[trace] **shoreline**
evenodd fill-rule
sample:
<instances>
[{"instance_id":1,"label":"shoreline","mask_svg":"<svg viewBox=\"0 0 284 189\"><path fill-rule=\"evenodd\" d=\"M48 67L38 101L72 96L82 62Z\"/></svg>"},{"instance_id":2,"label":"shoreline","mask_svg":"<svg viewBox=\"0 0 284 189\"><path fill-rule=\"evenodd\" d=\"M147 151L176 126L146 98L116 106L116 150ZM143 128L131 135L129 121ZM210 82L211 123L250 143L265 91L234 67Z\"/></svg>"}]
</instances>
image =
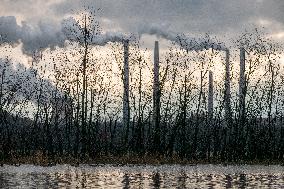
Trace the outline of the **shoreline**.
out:
<instances>
[{"instance_id":1,"label":"shoreline","mask_svg":"<svg viewBox=\"0 0 284 189\"><path fill-rule=\"evenodd\" d=\"M277 165L284 166L284 161L274 160L267 160L237 161L205 160L194 160L182 159L175 157L170 158L151 156L146 156L140 157L136 155L134 156L123 156L119 157L109 156L102 156L95 158L91 158L81 159L68 156L51 158L44 156L34 155L36 156L29 156L23 157L13 158L9 160L0 160L0 167L4 165L12 165L17 166L29 164L31 165L47 167L59 165L63 165L78 166L83 164L92 166L105 165L125 166L126 165L151 165L155 166L164 165L177 165L190 166L211 164L212 165L221 165L225 166L230 165L268 165L266 166L273 165Z\"/></svg>"}]
</instances>

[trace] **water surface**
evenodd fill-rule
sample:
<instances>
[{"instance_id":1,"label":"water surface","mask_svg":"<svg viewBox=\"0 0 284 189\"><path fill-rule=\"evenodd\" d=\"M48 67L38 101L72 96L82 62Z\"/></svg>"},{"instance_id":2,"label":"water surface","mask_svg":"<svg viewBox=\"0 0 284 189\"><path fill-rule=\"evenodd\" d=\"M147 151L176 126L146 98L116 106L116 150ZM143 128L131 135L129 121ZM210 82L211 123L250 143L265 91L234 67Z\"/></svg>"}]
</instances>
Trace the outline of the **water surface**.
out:
<instances>
[{"instance_id":1,"label":"water surface","mask_svg":"<svg viewBox=\"0 0 284 189\"><path fill-rule=\"evenodd\" d=\"M75 167L68 165L61 165L50 167L43 167L31 165L22 165L18 167L5 165L0 168L0 188L284 188L284 167L275 165L271 166L246 165L240 166L206 165L185 166L177 165L166 165L158 166L142 165L138 166L131 165L125 166L103 165L82 165Z\"/></svg>"}]
</instances>

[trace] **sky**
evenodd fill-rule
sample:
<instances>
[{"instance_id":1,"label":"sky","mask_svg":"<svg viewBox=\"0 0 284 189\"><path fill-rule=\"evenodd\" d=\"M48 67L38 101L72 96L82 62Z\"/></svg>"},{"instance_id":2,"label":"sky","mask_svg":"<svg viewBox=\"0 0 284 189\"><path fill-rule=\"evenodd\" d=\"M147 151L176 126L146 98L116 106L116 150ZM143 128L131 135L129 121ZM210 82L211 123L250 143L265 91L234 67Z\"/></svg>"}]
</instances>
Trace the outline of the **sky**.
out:
<instances>
[{"instance_id":1,"label":"sky","mask_svg":"<svg viewBox=\"0 0 284 189\"><path fill-rule=\"evenodd\" d=\"M64 25L73 23L71 18L76 13L83 11L85 7L91 7L98 10L96 14L103 33L111 32L108 36L112 36L113 34L122 35L139 34L142 47L149 49L149 53L153 52L154 43L155 39L160 41L160 52L166 51L169 40L175 39L176 34L185 34L192 37L199 36L203 36L207 33L212 36L215 36L223 42L227 44L241 36L246 30L250 31L255 28L259 28L270 37L279 43L284 44L284 0L0 0L0 59L4 56L9 55L15 61L28 67L31 56L35 51L50 48L63 47L65 39L63 32ZM3 45L6 41L13 45L10 53L3 51Z\"/></svg>"},{"instance_id":2,"label":"sky","mask_svg":"<svg viewBox=\"0 0 284 189\"><path fill-rule=\"evenodd\" d=\"M280 42L284 42L284 0L0 0L0 35L5 36L11 41L22 41L23 45L23 50L28 53L38 47L39 45L49 47L60 46L60 41L63 40L58 33L62 28L62 22L76 12L82 11L84 6L89 6L99 10L97 14L97 18L103 31L106 32L139 33L149 33L149 29L153 26L165 31L175 33L184 33L193 36L208 33L221 39L225 42L240 36L242 32L256 28L263 28L262 30L274 39ZM153 37L148 35L142 35L145 47L153 46Z\"/></svg>"}]
</instances>

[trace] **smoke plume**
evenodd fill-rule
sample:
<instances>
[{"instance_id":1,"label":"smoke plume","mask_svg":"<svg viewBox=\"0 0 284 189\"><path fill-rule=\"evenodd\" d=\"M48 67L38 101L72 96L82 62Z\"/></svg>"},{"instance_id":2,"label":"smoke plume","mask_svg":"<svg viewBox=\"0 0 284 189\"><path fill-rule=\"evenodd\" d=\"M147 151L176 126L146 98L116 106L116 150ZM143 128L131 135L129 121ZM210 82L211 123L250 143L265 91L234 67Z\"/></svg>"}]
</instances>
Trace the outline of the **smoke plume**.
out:
<instances>
[{"instance_id":1,"label":"smoke plume","mask_svg":"<svg viewBox=\"0 0 284 189\"><path fill-rule=\"evenodd\" d=\"M224 44L220 43L213 39L208 35L202 38L196 38L190 37L185 35L170 31L167 26L162 26L151 24L149 25L144 25L140 27L138 33L140 37L144 34L155 35L158 37L166 39L176 43L186 50L189 51L193 51L193 50L197 51L211 48L215 50L225 50L227 49Z\"/></svg>"},{"instance_id":2,"label":"smoke plume","mask_svg":"<svg viewBox=\"0 0 284 189\"><path fill-rule=\"evenodd\" d=\"M67 40L72 41L83 42L84 38L83 32L84 30L76 21L74 18L69 18L65 19L59 24L51 22L39 22L36 26L32 27L26 23L22 21L22 25L18 25L14 16L9 16L7 17L0 17L0 45L3 44L8 43L13 45L21 43L23 44L23 53L28 55L32 55L36 52L49 48L53 49L56 47L63 47L66 41ZM109 42L122 42L125 40L134 40L135 37L132 35L129 36L119 32L106 32L106 33L94 35L94 38L88 38L88 43L92 45L100 45L102 46Z\"/></svg>"},{"instance_id":3,"label":"smoke plume","mask_svg":"<svg viewBox=\"0 0 284 189\"><path fill-rule=\"evenodd\" d=\"M0 45L4 43L15 44L23 43L23 51L25 54L32 55L36 52L49 48L53 49L56 47L63 47L67 40L71 41L82 42L84 41L84 28L72 17L65 19L60 23L55 23L51 21L41 21L35 26L31 26L24 22L18 25L14 16L10 16L6 17L0 17ZM166 27L151 24L142 26L138 31L138 35L149 34L172 41L188 51L196 50L197 51L212 48L218 50L224 50L226 49L224 45L214 40L208 36L203 38L195 38L169 31L167 27ZM122 42L125 40L131 41L137 38L133 35L128 35L118 32L110 32L102 33L98 32L92 37L88 37L88 43L92 45L99 45L103 46L110 42ZM92 33L87 34L92 36ZM97 27L95 25L90 27Z\"/></svg>"},{"instance_id":4,"label":"smoke plume","mask_svg":"<svg viewBox=\"0 0 284 189\"><path fill-rule=\"evenodd\" d=\"M127 40L131 41L136 39L134 35L127 35L120 32L110 32L93 34L97 32L96 29L92 29L99 26L94 25L97 23L94 23L94 24L90 26L90 30L87 39L88 44L104 46L105 45L109 42L124 42L122 41ZM61 22L62 28L62 32L65 37L66 40L79 42L83 43L84 41L84 28L78 24L78 23L74 18L70 17L71 18L65 19ZM91 38L90 35L94 35Z\"/></svg>"}]
</instances>

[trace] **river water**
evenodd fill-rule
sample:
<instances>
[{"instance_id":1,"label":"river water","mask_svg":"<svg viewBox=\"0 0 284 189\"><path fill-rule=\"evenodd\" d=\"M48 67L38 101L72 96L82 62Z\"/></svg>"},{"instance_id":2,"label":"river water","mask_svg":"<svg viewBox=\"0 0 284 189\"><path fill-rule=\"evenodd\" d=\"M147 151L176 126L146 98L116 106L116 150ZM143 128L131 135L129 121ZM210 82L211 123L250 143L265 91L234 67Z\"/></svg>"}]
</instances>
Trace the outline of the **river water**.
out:
<instances>
[{"instance_id":1,"label":"river water","mask_svg":"<svg viewBox=\"0 0 284 189\"><path fill-rule=\"evenodd\" d=\"M236 166L210 165L195 165L191 166L173 165L149 166L151 165L129 165L125 166L107 165L81 165L77 167L66 165L61 165L50 167L45 167L29 165L13 166L5 165L0 168L0 188L284 188L284 167L275 165L271 166L248 165Z\"/></svg>"}]
</instances>

